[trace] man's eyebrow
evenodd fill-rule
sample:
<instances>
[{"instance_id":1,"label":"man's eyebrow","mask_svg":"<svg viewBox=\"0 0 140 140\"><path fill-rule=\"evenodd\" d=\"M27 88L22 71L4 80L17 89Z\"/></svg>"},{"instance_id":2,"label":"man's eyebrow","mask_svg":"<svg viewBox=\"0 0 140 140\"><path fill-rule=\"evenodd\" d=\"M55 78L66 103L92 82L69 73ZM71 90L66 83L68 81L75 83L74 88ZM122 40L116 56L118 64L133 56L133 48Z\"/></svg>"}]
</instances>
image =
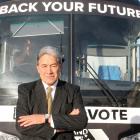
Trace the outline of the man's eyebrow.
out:
<instances>
[{"instance_id":1,"label":"man's eyebrow","mask_svg":"<svg viewBox=\"0 0 140 140\"><path fill-rule=\"evenodd\" d=\"M57 65L59 63L53 63L51 64L40 64L43 65Z\"/></svg>"},{"instance_id":2,"label":"man's eyebrow","mask_svg":"<svg viewBox=\"0 0 140 140\"><path fill-rule=\"evenodd\" d=\"M59 63L52 63L54 64L50 64L53 65L57 65Z\"/></svg>"}]
</instances>

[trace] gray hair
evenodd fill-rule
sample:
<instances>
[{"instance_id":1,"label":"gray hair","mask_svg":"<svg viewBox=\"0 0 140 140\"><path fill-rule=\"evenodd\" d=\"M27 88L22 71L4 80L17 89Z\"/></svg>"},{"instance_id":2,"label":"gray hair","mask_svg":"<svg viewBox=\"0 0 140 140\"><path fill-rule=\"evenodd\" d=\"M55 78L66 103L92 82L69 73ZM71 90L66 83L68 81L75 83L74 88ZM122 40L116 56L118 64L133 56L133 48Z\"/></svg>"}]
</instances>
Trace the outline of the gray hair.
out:
<instances>
[{"instance_id":1,"label":"gray hair","mask_svg":"<svg viewBox=\"0 0 140 140\"><path fill-rule=\"evenodd\" d=\"M57 58L59 64L60 63L61 65L62 61L62 56L58 48L50 46L46 46L42 48L39 53L37 57L37 65L39 60L43 55L47 54L51 55Z\"/></svg>"}]
</instances>

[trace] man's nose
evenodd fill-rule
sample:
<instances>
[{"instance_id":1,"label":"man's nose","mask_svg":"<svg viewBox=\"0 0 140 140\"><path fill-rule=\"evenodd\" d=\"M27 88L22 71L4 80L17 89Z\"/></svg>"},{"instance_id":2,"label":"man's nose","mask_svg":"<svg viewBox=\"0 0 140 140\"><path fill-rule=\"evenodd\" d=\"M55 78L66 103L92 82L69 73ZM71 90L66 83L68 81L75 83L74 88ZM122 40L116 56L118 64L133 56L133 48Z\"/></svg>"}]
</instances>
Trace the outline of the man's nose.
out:
<instances>
[{"instance_id":1,"label":"man's nose","mask_svg":"<svg viewBox=\"0 0 140 140\"><path fill-rule=\"evenodd\" d=\"M48 66L47 69L47 73L52 73L52 71L51 66Z\"/></svg>"}]
</instances>

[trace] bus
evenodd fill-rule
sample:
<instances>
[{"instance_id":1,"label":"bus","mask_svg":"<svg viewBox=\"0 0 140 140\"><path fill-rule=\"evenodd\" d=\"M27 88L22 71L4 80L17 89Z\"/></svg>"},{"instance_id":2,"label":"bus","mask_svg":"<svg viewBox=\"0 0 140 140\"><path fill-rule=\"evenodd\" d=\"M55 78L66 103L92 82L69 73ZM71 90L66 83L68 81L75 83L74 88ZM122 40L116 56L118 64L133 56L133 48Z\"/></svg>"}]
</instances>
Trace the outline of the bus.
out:
<instances>
[{"instance_id":1,"label":"bus","mask_svg":"<svg viewBox=\"0 0 140 140\"><path fill-rule=\"evenodd\" d=\"M18 97L17 90L19 84L39 79L36 69L36 57L40 49L45 46L53 46L59 49L63 55L63 63L61 75L61 79L80 86L82 96L88 118L88 123L86 128L82 131L74 132L75 136L75 140L131 140L140 138L139 127L140 129L140 98L139 94L140 90L140 7L140 0L73 0L69 1L63 0L56 1L46 0L21 0L8 0L0 3L0 113L0 139L8 140L8 138L17 140L20 139L20 134L16 131L15 124L15 118L16 102Z\"/></svg>"}]
</instances>

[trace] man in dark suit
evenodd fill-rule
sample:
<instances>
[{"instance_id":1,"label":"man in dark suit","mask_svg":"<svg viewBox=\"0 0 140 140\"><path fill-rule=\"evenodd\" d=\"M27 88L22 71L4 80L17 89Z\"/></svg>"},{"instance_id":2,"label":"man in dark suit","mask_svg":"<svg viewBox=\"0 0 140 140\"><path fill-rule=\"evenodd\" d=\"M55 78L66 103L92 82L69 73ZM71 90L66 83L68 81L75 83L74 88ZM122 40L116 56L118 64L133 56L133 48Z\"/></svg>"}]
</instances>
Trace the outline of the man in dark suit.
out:
<instances>
[{"instance_id":1,"label":"man in dark suit","mask_svg":"<svg viewBox=\"0 0 140 140\"><path fill-rule=\"evenodd\" d=\"M28 83L21 84L18 88L18 97L16 115L16 129L20 132L22 140L74 140L74 136L73 131L82 129L86 127L87 122L87 118L82 99L80 92L80 88L79 87L66 82L59 79L61 68L62 61L61 56L62 56L56 48L50 47L45 47L40 50L37 59L37 69L40 76L39 80ZM48 112L48 106L49 106L47 97L49 93L47 91L49 86L51 89L51 97L53 101L51 108L51 113Z\"/></svg>"}]
</instances>

